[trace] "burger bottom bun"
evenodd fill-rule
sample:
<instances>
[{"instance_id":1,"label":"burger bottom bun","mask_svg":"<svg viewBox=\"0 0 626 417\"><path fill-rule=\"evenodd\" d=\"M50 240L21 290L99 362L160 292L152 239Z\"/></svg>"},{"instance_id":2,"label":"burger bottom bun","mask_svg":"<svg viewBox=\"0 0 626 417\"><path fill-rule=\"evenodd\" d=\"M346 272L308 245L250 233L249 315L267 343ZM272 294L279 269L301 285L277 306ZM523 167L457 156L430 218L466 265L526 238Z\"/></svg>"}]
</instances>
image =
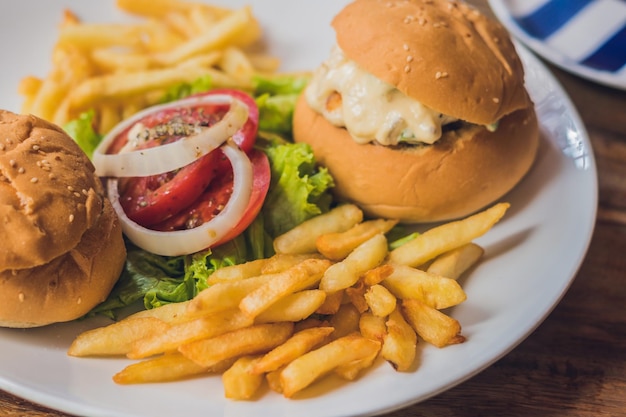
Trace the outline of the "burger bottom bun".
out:
<instances>
[{"instance_id":1,"label":"burger bottom bun","mask_svg":"<svg viewBox=\"0 0 626 417\"><path fill-rule=\"evenodd\" d=\"M76 247L44 265L22 270L7 270L0 272L0 326L22 328L43 326L52 323L69 321L83 316L107 297L120 275L126 258L126 251L120 223L110 203L105 199L104 209L95 225L87 230Z\"/></svg>"},{"instance_id":2,"label":"burger bottom bun","mask_svg":"<svg viewBox=\"0 0 626 417\"><path fill-rule=\"evenodd\" d=\"M501 119L495 132L489 132L484 126L472 125L444 132L442 138L432 145L414 147L394 148L372 144L361 145L355 142L346 130L333 125L309 107L302 95L296 107L294 118L294 141L310 143L317 161L328 169L335 180L336 185L333 191L338 200L358 204L367 216L397 219L405 223L422 223L449 220L465 216L478 210L500 198L514 187L530 169L536 156L539 143L539 130L535 112L532 107L517 111Z\"/></svg>"}]
</instances>

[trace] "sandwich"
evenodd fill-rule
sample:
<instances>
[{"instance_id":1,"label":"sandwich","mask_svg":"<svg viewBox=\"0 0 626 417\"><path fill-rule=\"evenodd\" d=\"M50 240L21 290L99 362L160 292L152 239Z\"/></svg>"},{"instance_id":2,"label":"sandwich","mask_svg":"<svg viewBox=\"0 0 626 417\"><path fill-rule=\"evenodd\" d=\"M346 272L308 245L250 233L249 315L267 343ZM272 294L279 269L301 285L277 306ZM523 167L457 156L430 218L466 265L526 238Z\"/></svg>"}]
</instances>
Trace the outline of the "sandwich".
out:
<instances>
[{"instance_id":1,"label":"sandwich","mask_svg":"<svg viewBox=\"0 0 626 417\"><path fill-rule=\"evenodd\" d=\"M539 141L539 129L533 103L525 87L523 65L508 34L502 25L462 1L448 0L355 0L339 12L331 22L337 38L328 59L315 70L308 86L299 99L294 114L294 141L310 144L317 160L330 171L336 182L334 190L337 199L358 204L368 216L394 218L406 223L422 223L448 220L468 215L502 197L517 185L530 169L536 157Z\"/></svg>"},{"instance_id":2,"label":"sandwich","mask_svg":"<svg viewBox=\"0 0 626 417\"><path fill-rule=\"evenodd\" d=\"M89 159L73 140L59 127L34 116L0 111L0 240L0 326L26 328L73 320L84 315L105 299L120 276L126 257L126 251L120 224Z\"/></svg>"}]
</instances>

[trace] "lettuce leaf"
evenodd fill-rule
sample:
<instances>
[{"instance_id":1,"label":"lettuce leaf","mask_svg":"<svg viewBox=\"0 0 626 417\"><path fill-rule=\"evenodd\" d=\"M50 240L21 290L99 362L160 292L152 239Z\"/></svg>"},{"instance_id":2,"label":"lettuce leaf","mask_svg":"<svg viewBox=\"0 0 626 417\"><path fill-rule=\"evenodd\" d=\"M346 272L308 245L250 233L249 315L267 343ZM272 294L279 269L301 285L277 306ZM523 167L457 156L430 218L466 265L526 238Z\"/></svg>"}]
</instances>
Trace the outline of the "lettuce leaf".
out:
<instances>
[{"instance_id":1,"label":"lettuce leaf","mask_svg":"<svg viewBox=\"0 0 626 417\"><path fill-rule=\"evenodd\" d=\"M181 83L174 85L167 90L159 102L165 103L177 100L195 94L207 91L211 89L213 84L212 76L207 75L197 79L190 83Z\"/></svg>"},{"instance_id":2,"label":"lettuce leaf","mask_svg":"<svg viewBox=\"0 0 626 417\"><path fill-rule=\"evenodd\" d=\"M292 126L293 112L298 96L297 94L285 94L277 96L272 96L268 94L264 94L256 98L256 103L259 109L259 129L284 134L291 134L292 130Z\"/></svg>"},{"instance_id":3,"label":"lettuce leaf","mask_svg":"<svg viewBox=\"0 0 626 417\"><path fill-rule=\"evenodd\" d=\"M326 168L320 168L316 164L312 150L308 144L300 143L277 143L274 137L274 142L264 149L270 160L271 178L270 189L266 198L262 211L266 229L273 238L291 229L305 220L329 210L332 199L328 190L334 186L334 181Z\"/></svg>"},{"instance_id":4,"label":"lettuce leaf","mask_svg":"<svg viewBox=\"0 0 626 417\"><path fill-rule=\"evenodd\" d=\"M75 140L80 147L87 155L90 159L102 139L102 135L97 133L94 128L94 121L95 113L93 110L89 110L80 114L77 118L70 121L63 126L63 127L67 134Z\"/></svg>"}]
</instances>

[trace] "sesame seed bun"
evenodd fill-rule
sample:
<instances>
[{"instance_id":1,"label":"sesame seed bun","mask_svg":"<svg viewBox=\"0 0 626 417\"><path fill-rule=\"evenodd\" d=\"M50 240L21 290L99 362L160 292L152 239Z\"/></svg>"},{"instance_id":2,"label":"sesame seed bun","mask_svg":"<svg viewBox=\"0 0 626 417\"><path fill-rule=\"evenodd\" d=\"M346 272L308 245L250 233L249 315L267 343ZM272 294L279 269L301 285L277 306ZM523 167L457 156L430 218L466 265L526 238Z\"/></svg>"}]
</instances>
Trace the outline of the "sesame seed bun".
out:
<instances>
[{"instance_id":1,"label":"sesame seed bun","mask_svg":"<svg viewBox=\"0 0 626 417\"><path fill-rule=\"evenodd\" d=\"M89 159L77 145L62 129L35 116L19 115L6 111L0 111L0 217L4 226L0 229L0 238L3 243L0 253L0 326L29 327L78 318L87 312L106 297L119 277L125 258L125 248L119 222Z\"/></svg>"},{"instance_id":2,"label":"sesame seed bun","mask_svg":"<svg viewBox=\"0 0 626 417\"><path fill-rule=\"evenodd\" d=\"M294 136L296 140L310 144L317 161L328 169L335 179L334 194L339 200L358 204L367 216L398 219L405 223L421 223L448 220L464 216L480 209L501 197L514 187L532 166L538 146L538 127L535 112L530 108L516 111L501 120L496 132L490 132L482 126L474 125L461 129L447 131L434 145L395 148L374 144L357 144L345 129L337 128L309 107L302 95L299 100L294 116Z\"/></svg>"},{"instance_id":3,"label":"sesame seed bun","mask_svg":"<svg viewBox=\"0 0 626 417\"><path fill-rule=\"evenodd\" d=\"M523 67L507 34L501 25L459 1L441 0L356 0L341 11L333 20L338 45L346 56L364 70L398 89L406 95L436 111L461 120L445 128L441 137L432 144L383 146L375 142L359 145L344 127L334 125L310 107L305 94L298 101L294 116L294 141L310 144L318 161L329 169L336 182L334 193L338 199L358 204L368 216L394 218L406 223L420 223L449 220L465 216L480 209L506 194L523 178L532 166L539 145L539 128L533 104L525 90ZM486 126L495 122L498 128L491 132Z\"/></svg>"},{"instance_id":4,"label":"sesame seed bun","mask_svg":"<svg viewBox=\"0 0 626 417\"><path fill-rule=\"evenodd\" d=\"M378 78L396 87L404 94L439 112L476 124L491 124L513 111L528 107L530 103L524 84L522 64L505 28L498 22L480 13L463 2L446 0L418 0L404 1L382 0L357 0L347 6L336 15L332 22L336 35L337 44L349 58Z\"/></svg>"}]
</instances>

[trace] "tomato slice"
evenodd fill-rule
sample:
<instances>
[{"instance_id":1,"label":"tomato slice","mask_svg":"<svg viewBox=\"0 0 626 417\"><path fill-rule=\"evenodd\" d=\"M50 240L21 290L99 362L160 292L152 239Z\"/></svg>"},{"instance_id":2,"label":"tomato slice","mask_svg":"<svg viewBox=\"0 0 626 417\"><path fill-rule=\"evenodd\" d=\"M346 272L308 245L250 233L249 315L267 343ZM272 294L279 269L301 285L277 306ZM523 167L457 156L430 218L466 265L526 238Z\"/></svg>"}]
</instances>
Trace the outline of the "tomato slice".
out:
<instances>
[{"instance_id":1,"label":"tomato slice","mask_svg":"<svg viewBox=\"0 0 626 417\"><path fill-rule=\"evenodd\" d=\"M204 192L191 206L157 225L153 226L154 230L167 231L180 230L192 228L209 221L219 213L229 200L232 189L232 171L227 159L223 158L220 162L220 171L214 180ZM249 226L259 213L269 189L271 174L268 158L263 152L254 149L248 153L253 167L253 184L251 197L244 214L238 224L214 246L227 242L237 236Z\"/></svg>"},{"instance_id":2,"label":"tomato slice","mask_svg":"<svg viewBox=\"0 0 626 417\"><path fill-rule=\"evenodd\" d=\"M146 177L136 177L120 179L120 202L128 217L133 221L145 227L152 227L175 215L188 207L201 196L209 184L224 171L218 162L224 159L222 153L214 151L178 170L158 175ZM152 113L139 121L150 133L150 139L144 143L142 147L156 146L183 138L187 127L200 125L209 126L219 120L228 110L228 105L205 104L189 108L175 108ZM233 136L233 140L245 152L249 152L254 147L258 125L258 109L252 97L238 90L221 89L210 91L201 95L228 94L240 100L249 107L248 119L242 128ZM119 152L127 142L128 129L120 134L120 140L115 140L109 153Z\"/></svg>"}]
</instances>

